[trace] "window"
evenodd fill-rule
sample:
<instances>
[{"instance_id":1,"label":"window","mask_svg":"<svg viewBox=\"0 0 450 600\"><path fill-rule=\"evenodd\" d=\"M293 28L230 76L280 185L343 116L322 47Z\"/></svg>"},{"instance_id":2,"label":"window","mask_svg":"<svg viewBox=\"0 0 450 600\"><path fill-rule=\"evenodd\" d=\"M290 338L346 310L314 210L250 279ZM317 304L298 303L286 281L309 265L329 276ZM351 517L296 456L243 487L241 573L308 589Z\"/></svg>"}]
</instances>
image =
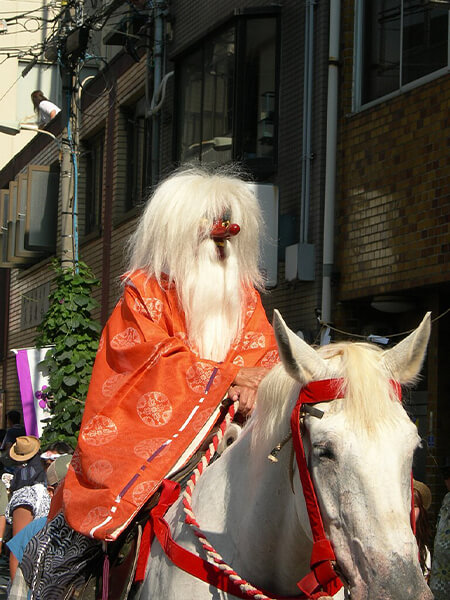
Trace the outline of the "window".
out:
<instances>
[{"instance_id":1,"label":"window","mask_svg":"<svg viewBox=\"0 0 450 600\"><path fill-rule=\"evenodd\" d=\"M356 38L359 42L356 51L356 108L391 93L401 89L405 86L441 69L448 66L449 15L448 6L429 0L358 0L356 15Z\"/></svg>"},{"instance_id":2,"label":"window","mask_svg":"<svg viewBox=\"0 0 450 600\"><path fill-rule=\"evenodd\" d=\"M82 232L86 236L94 232L99 232L101 227L103 176L104 136L104 130L102 132L84 143L85 150L84 154L86 174L85 189L84 214L84 225L80 218L80 227Z\"/></svg>"},{"instance_id":3,"label":"window","mask_svg":"<svg viewBox=\"0 0 450 600\"><path fill-rule=\"evenodd\" d=\"M28 165L27 172L27 192L25 216L24 241L24 249L31 251L41 252L53 254L56 248L58 204L60 177L60 166L57 162L50 165Z\"/></svg>"},{"instance_id":4,"label":"window","mask_svg":"<svg viewBox=\"0 0 450 600\"><path fill-rule=\"evenodd\" d=\"M239 15L227 26L205 39L190 52L181 57L177 64L177 80L179 104L177 131L176 158L181 162L194 161L218 164L239 160L245 162L250 169L272 170L276 162L277 93L278 63L278 17L272 13L268 15L256 14Z\"/></svg>"},{"instance_id":5,"label":"window","mask_svg":"<svg viewBox=\"0 0 450 600\"><path fill-rule=\"evenodd\" d=\"M31 99L31 93L36 90L42 90L45 96L56 105L62 107L62 101L61 78L58 65L53 65L38 63L27 73L25 77L21 75L26 68L30 66L31 62L23 60L19 60L18 65L18 75L16 100L17 106L15 119L21 121L32 122L36 120L36 116Z\"/></svg>"},{"instance_id":6,"label":"window","mask_svg":"<svg viewBox=\"0 0 450 600\"><path fill-rule=\"evenodd\" d=\"M233 128L233 108L235 45L235 29L227 29L221 34L204 44L204 47L186 58L180 70L181 111L180 116L180 127L181 157L182 162L195 160L222 163L230 160Z\"/></svg>"},{"instance_id":7,"label":"window","mask_svg":"<svg viewBox=\"0 0 450 600\"><path fill-rule=\"evenodd\" d=\"M241 133L242 158L246 159L261 158L273 158L274 154L275 91L276 87L276 23L274 19L252 19L245 22L245 46L242 59L243 71L243 97L242 108L240 112L241 122L238 129Z\"/></svg>"},{"instance_id":8,"label":"window","mask_svg":"<svg viewBox=\"0 0 450 600\"><path fill-rule=\"evenodd\" d=\"M9 293L10 271L9 269L0 268L0 346L0 360L3 361L7 359L9 354L7 340L8 340L9 318Z\"/></svg>"},{"instance_id":9,"label":"window","mask_svg":"<svg viewBox=\"0 0 450 600\"><path fill-rule=\"evenodd\" d=\"M149 119L145 117L146 107L145 99L143 96L133 107L124 107L127 153L126 151L127 163L127 190L125 211L130 210L144 201L147 187L149 185L151 172L150 165L150 126Z\"/></svg>"}]
</instances>

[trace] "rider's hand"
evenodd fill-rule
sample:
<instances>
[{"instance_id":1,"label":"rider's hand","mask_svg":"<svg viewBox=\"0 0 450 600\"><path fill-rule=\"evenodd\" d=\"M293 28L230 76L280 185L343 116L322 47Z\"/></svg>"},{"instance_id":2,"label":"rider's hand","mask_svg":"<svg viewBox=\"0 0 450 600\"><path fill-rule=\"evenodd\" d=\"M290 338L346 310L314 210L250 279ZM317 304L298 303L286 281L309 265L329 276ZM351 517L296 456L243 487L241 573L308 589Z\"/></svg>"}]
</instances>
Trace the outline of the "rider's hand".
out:
<instances>
[{"instance_id":1,"label":"rider's hand","mask_svg":"<svg viewBox=\"0 0 450 600\"><path fill-rule=\"evenodd\" d=\"M246 387L231 386L228 392L228 396L233 402L239 399L239 405L238 412L244 416L249 416L253 409L254 405L256 401L256 391L250 388Z\"/></svg>"},{"instance_id":2,"label":"rider's hand","mask_svg":"<svg viewBox=\"0 0 450 600\"><path fill-rule=\"evenodd\" d=\"M256 391L258 388L261 381L268 373L269 369L261 367L244 367L240 369L235 378L232 385L243 387L247 387L252 389Z\"/></svg>"},{"instance_id":3,"label":"rider's hand","mask_svg":"<svg viewBox=\"0 0 450 600\"><path fill-rule=\"evenodd\" d=\"M257 390L261 381L269 371L269 369L258 367L245 367L240 369L228 391L228 397L234 401L239 400L239 407L238 412L247 417L252 411L256 402Z\"/></svg>"}]
</instances>

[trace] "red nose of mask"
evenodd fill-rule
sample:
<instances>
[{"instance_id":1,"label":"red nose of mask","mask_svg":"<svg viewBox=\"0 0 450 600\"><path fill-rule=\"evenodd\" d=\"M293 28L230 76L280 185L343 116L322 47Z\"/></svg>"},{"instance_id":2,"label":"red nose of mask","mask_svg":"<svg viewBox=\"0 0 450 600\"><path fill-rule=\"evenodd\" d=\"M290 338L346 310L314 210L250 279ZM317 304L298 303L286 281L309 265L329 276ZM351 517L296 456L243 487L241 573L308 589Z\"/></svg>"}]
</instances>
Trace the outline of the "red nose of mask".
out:
<instances>
[{"instance_id":1,"label":"red nose of mask","mask_svg":"<svg viewBox=\"0 0 450 600\"><path fill-rule=\"evenodd\" d=\"M215 221L211 230L210 237L215 240L225 240L236 235L240 232L240 226L235 223L225 223L220 219Z\"/></svg>"}]
</instances>

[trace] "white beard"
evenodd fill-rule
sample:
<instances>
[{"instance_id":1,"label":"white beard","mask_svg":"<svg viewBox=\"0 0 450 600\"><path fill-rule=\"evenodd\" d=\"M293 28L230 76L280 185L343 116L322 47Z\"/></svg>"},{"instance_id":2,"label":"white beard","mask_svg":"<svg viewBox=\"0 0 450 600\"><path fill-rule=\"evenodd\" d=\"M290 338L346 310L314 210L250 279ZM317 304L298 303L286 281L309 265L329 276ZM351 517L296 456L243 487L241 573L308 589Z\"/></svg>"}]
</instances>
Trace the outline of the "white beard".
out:
<instances>
[{"instance_id":1,"label":"white beard","mask_svg":"<svg viewBox=\"0 0 450 600\"><path fill-rule=\"evenodd\" d=\"M180 298L186 318L188 337L191 344L198 350L200 357L219 362L224 360L232 344L241 329L241 305L243 294L243 288L240 279L237 259L234 253L232 243L226 242L226 252L227 256L223 261L218 259L215 243L208 239L201 243L197 259L192 262L189 266L188 272L176 278Z\"/></svg>"}]
</instances>

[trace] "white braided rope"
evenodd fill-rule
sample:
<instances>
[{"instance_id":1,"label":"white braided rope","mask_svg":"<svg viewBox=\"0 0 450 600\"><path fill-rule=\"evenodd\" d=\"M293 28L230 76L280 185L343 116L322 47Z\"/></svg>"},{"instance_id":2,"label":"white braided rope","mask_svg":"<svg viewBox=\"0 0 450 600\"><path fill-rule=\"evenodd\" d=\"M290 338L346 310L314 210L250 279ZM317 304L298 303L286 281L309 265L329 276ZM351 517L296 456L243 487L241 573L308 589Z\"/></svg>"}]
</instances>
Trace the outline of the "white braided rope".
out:
<instances>
[{"instance_id":1,"label":"white braided rope","mask_svg":"<svg viewBox=\"0 0 450 600\"><path fill-rule=\"evenodd\" d=\"M192 527L194 533L201 543L206 553L209 562L214 564L240 588L243 593L256 600L272 600L237 574L230 565L227 564L222 557L209 542L206 537L201 531L192 508L191 501L191 497L198 480L212 459L216 452L218 446L224 435L226 429L233 419L240 402L236 401L230 407L219 429L214 436L205 455L201 458L190 479L183 494L183 500L184 510L186 517L185 522Z\"/></svg>"}]
</instances>

